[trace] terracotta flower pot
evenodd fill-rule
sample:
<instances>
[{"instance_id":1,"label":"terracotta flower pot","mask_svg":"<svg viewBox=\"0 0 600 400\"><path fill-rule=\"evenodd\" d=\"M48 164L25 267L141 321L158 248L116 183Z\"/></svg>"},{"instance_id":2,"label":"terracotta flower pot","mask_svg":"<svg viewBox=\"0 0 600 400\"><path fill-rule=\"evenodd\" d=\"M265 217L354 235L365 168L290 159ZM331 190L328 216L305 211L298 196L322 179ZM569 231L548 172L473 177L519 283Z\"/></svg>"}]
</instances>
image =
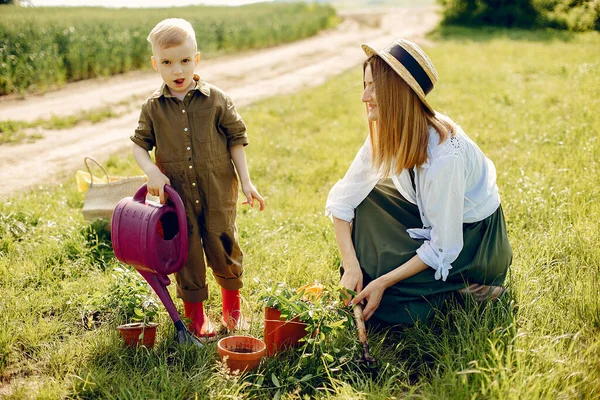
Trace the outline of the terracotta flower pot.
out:
<instances>
[{"instance_id":1,"label":"terracotta flower pot","mask_svg":"<svg viewBox=\"0 0 600 400\"><path fill-rule=\"evenodd\" d=\"M149 348L153 347L156 335L156 331L158 324L153 322L145 323L137 323L131 323L118 326L117 329L119 331L127 346L134 347L141 345L143 345Z\"/></svg>"},{"instance_id":2,"label":"terracotta flower pot","mask_svg":"<svg viewBox=\"0 0 600 400\"><path fill-rule=\"evenodd\" d=\"M265 354L266 350L266 346L264 342L256 338L248 336L229 336L219 340L217 344L217 350L223 361L228 367L232 371L238 370L242 372L256 368Z\"/></svg>"},{"instance_id":3,"label":"terracotta flower pot","mask_svg":"<svg viewBox=\"0 0 600 400\"><path fill-rule=\"evenodd\" d=\"M289 321L281 318L281 312L275 308L267 307L265 309L264 334L264 340L267 347L267 355L271 356L277 352L286 348L295 347L299 345L299 340L303 337L307 335L305 323L300 322L299 318L297 317Z\"/></svg>"}]
</instances>

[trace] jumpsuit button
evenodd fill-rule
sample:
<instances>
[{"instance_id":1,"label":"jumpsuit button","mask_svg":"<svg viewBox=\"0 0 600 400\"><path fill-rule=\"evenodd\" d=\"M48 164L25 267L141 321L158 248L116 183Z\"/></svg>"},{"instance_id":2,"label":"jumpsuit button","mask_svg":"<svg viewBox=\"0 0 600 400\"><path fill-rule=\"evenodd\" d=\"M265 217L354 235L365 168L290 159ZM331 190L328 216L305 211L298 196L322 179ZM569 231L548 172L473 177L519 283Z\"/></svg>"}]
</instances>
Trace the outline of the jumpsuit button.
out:
<instances>
[{"instance_id":1,"label":"jumpsuit button","mask_svg":"<svg viewBox=\"0 0 600 400\"><path fill-rule=\"evenodd\" d=\"M192 147L188 146L186 148L188 151L192 149L190 148Z\"/></svg>"},{"instance_id":2,"label":"jumpsuit button","mask_svg":"<svg viewBox=\"0 0 600 400\"><path fill-rule=\"evenodd\" d=\"M189 165L189 169L192 169L194 167L191 165Z\"/></svg>"},{"instance_id":3,"label":"jumpsuit button","mask_svg":"<svg viewBox=\"0 0 600 400\"><path fill-rule=\"evenodd\" d=\"M439 252L443 252L443 249L441 248L439 248Z\"/></svg>"},{"instance_id":4,"label":"jumpsuit button","mask_svg":"<svg viewBox=\"0 0 600 400\"><path fill-rule=\"evenodd\" d=\"M188 130L187 126L185 129L184 127L184 131L187 132Z\"/></svg>"},{"instance_id":5,"label":"jumpsuit button","mask_svg":"<svg viewBox=\"0 0 600 400\"><path fill-rule=\"evenodd\" d=\"M192 186L194 186L195 188L196 184L195 181L194 183L193 181Z\"/></svg>"},{"instance_id":6,"label":"jumpsuit button","mask_svg":"<svg viewBox=\"0 0 600 400\"><path fill-rule=\"evenodd\" d=\"M195 203L198 204L199 202L199 200L196 200Z\"/></svg>"},{"instance_id":7,"label":"jumpsuit button","mask_svg":"<svg viewBox=\"0 0 600 400\"><path fill-rule=\"evenodd\" d=\"M182 110L182 113L185 113L185 110Z\"/></svg>"}]
</instances>

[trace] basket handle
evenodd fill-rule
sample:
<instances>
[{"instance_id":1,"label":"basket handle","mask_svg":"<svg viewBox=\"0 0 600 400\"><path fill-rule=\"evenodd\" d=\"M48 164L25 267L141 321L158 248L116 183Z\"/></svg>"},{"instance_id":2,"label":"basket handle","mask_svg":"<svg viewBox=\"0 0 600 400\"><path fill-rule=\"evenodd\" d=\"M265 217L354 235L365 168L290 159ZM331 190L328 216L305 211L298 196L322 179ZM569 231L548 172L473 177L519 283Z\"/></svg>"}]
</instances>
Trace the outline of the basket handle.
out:
<instances>
[{"instance_id":1,"label":"basket handle","mask_svg":"<svg viewBox=\"0 0 600 400\"><path fill-rule=\"evenodd\" d=\"M108 173L104 167L97 161L94 159L90 157L86 156L85 158L84 156L84 162L89 173L90 173L91 185L93 185L94 184L93 179L94 176L92 172L88 163L90 161L94 163L102 170L105 175L107 179L107 183L110 182L110 178Z\"/></svg>"}]
</instances>

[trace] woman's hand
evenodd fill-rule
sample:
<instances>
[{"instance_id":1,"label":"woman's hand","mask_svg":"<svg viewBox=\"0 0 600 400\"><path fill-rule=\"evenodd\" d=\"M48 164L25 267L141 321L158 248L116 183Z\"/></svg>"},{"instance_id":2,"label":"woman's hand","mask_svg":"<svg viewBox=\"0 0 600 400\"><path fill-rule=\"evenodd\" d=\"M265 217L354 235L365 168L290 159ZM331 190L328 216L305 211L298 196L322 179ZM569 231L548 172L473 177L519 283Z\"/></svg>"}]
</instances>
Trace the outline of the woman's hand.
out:
<instances>
[{"instance_id":1,"label":"woman's hand","mask_svg":"<svg viewBox=\"0 0 600 400\"><path fill-rule=\"evenodd\" d=\"M355 259L349 262L343 262L343 269L344 271L340 283L344 288L357 292L360 292L362 289L363 281L363 277L358 260ZM345 292L344 304L348 305L353 296L349 293Z\"/></svg>"},{"instance_id":2,"label":"woman's hand","mask_svg":"<svg viewBox=\"0 0 600 400\"><path fill-rule=\"evenodd\" d=\"M264 210L264 200L260 194L251 182L242 183L242 190L247 200L241 204L248 204L253 207L254 205L254 199L258 200L260 207L260 211Z\"/></svg>"},{"instance_id":3,"label":"woman's hand","mask_svg":"<svg viewBox=\"0 0 600 400\"><path fill-rule=\"evenodd\" d=\"M151 195L160 197L160 204L166 204L166 198L164 190L164 185L169 184L170 186L170 181L168 177L163 174L158 168L157 168L148 175L147 191Z\"/></svg>"},{"instance_id":4,"label":"woman's hand","mask_svg":"<svg viewBox=\"0 0 600 400\"><path fill-rule=\"evenodd\" d=\"M363 316L365 321L369 320L374 313L378 307L381 301L384 292L386 288L382 281L378 279L376 279L371 282L361 291L357 295L350 303L351 306L359 303L366 299L367 303L363 310Z\"/></svg>"}]
</instances>

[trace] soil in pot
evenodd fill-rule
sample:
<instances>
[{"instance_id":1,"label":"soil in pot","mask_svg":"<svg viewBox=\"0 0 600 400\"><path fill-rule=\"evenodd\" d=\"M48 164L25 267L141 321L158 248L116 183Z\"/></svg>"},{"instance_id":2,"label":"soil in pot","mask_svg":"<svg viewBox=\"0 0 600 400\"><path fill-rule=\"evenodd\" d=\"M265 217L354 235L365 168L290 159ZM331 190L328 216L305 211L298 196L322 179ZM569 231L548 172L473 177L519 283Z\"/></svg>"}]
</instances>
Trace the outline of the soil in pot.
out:
<instances>
[{"instance_id":1,"label":"soil in pot","mask_svg":"<svg viewBox=\"0 0 600 400\"><path fill-rule=\"evenodd\" d=\"M228 367L232 371L238 370L242 372L256 368L266 353L266 345L262 340L248 336L229 336L219 340L217 344L217 350L223 361Z\"/></svg>"}]
</instances>

